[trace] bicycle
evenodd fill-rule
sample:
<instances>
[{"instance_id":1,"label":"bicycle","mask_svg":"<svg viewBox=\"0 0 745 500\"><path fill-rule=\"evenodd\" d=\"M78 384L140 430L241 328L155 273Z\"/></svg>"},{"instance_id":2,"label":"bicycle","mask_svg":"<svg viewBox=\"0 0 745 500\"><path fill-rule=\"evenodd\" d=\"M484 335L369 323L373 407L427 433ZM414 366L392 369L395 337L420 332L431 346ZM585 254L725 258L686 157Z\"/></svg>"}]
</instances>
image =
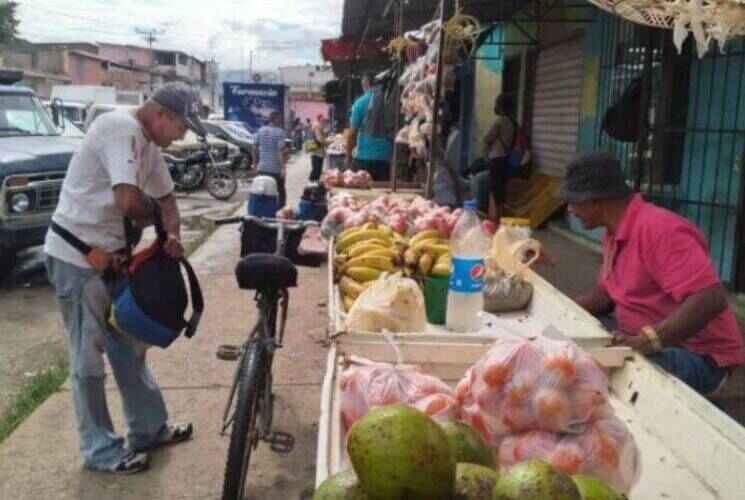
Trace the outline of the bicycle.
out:
<instances>
[{"instance_id":1,"label":"bicycle","mask_svg":"<svg viewBox=\"0 0 745 500\"><path fill-rule=\"evenodd\" d=\"M223 486L222 500L234 500L244 498L251 453L261 441L267 442L272 450L279 453L289 453L294 445L294 437L289 434L272 430L274 396L272 392L272 365L274 352L282 347L289 300L288 289L297 286L297 267L286 257L287 233L319 225L314 221L295 221L245 216L215 220L216 225L240 223L254 223L277 232L277 241L275 254L253 253L242 258L236 269L236 278L241 289L254 290L258 313L258 321L242 346L223 345L218 348L217 357L222 360L239 361L226 407L223 414L222 435L232 426Z\"/></svg>"}]
</instances>

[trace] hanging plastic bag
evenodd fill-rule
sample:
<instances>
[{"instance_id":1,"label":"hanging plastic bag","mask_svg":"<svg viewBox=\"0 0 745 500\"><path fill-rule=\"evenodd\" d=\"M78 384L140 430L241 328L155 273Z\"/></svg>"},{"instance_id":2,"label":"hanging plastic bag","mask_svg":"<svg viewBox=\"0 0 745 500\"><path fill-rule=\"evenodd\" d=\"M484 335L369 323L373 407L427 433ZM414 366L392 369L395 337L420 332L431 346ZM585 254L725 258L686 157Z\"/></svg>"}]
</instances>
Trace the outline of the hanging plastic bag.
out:
<instances>
[{"instance_id":1,"label":"hanging plastic bag","mask_svg":"<svg viewBox=\"0 0 745 500\"><path fill-rule=\"evenodd\" d=\"M349 331L362 332L425 332L427 325L424 297L420 288L414 280L404 277L399 273L389 275L385 275L380 278L357 298L346 319L346 327Z\"/></svg>"},{"instance_id":2,"label":"hanging plastic bag","mask_svg":"<svg viewBox=\"0 0 745 500\"><path fill-rule=\"evenodd\" d=\"M523 278L523 274L540 256L541 246L538 241L530 238L530 229L526 226L514 225L503 219L499 229L494 236L489 254L486 259L486 270L484 294L484 310L491 313L499 313L522 310L529 305L533 292L533 285Z\"/></svg>"}]
</instances>

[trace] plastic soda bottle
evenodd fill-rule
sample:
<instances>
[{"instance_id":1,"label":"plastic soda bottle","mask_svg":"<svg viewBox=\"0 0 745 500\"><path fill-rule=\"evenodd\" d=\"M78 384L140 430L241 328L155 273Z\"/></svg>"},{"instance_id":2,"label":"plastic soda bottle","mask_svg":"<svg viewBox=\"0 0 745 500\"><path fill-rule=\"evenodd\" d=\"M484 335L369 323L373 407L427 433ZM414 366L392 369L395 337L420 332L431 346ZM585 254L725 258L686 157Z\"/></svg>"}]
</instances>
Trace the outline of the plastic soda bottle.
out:
<instances>
[{"instance_id":1,"label":"plastic soda bottle","mask_svg":"<svg viewBox=\"0 0 745 500\"><path fill-rule=\"evenodd\" d=\"M455 227L451 236L451 245L452 265L449 284L446 318L446 325L449 330L460 332L469 332L478 331L481 327L481 319L479 314L483 309L483 294L485 271L484 258L488 251L490 243L489 235L482 229L481 222L476 212L477 206L475 199L464 202L464 212Z\"/></svg>"}]
</instances>

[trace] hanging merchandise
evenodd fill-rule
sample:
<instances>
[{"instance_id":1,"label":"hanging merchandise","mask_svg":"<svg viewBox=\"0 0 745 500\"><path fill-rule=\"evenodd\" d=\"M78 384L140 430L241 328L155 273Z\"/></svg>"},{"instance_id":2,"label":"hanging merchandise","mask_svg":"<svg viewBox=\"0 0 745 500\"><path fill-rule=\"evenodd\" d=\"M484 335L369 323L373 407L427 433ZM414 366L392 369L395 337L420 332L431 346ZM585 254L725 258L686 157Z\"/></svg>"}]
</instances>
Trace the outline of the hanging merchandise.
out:
<instances>
[{"instance_id":1,"label":"hanging merchandise","mask_svg":"<svg viewBox=\"0 0 745 500\"><path fill-rule=\"evenodd\" d=\"M745 0L588 0L593 4L603 9L633 22L659 28L674 29L673 40L679 52L691 32L695 40L699 58L703 58L708 51L712 40L716 40L723 52L727 40L739 36L745 36Z\"/></svg>"}]
</instances>

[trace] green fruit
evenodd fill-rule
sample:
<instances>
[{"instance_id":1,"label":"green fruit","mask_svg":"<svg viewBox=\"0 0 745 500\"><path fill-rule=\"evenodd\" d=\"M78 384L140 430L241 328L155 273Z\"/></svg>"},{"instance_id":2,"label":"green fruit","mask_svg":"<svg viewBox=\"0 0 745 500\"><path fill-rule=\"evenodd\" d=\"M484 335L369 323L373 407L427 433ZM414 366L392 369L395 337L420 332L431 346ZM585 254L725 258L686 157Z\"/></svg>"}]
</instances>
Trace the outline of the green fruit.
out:
<instances>
[{"instance_id":1,"label":"green fruit","mask_svg":"<svg viewBox=\"0 0 745 500\"><path fill-rule=\"evenodd\" d=\"M456 463L465 463L482 465L494 469L496 468L496 461L494 451L486 442L480 433L467 424L455 421L445 421L440 424L446 434Z\"/></svg>"},{"instance_id":2,"label":"green fruit","mask_svg":"<svg viewBox=\"0 0 745 500\"><path fill-rule=\"evenodd\" d=\"M580 493L582 500L628 500L625 495L617 493L608 485L602 481L593 477L578 474L578 475L571 476Z\"/></svg>"},{"instance_id":3,"label":"green fruit","mask_svg":"<svg viewBox=\"0 0 745 500\"><path fill-rule=\"evenodd\" d=\"M350 429L347 444L347 451L364 492L370 500L450 500L454 490L455 466L446 435L439 425L423 413L405 405L390 405L372 409Z\"/></svg>"},{"instance_id":4,"label":"green fruit","mask_svg":"<svg viewBox=\"0 0 745 500\"><path fill-rule=\"evenodd\" d=\"M480 465L467 463L457 463L455 494L452 500L492 500L493 492L499 478L499 474L494 469Z\"/></svg>"},{"instance_id":5,"label":"green fruit","mask_svg":"<svg viewBox=\"0 0 745 500\"><path fill-rule=\"evenodd\" d=\"M535 460L531 460L516 465L512 467L500 477L494 492L493 500L582 500L578 488L569 476L558 471L547 463Z\"/></svg>"},{"instance_id":6,"label":"green fruit","mask_svg":"<svg viewBox=\"0 0 745 500\"><path fill-rule=\"evenodd\" d=\"M316 490L312 500L368 500L359 483L356 474L351 470L347 470L336 474L326 479Z\"/></svg>"}]
</instances>

